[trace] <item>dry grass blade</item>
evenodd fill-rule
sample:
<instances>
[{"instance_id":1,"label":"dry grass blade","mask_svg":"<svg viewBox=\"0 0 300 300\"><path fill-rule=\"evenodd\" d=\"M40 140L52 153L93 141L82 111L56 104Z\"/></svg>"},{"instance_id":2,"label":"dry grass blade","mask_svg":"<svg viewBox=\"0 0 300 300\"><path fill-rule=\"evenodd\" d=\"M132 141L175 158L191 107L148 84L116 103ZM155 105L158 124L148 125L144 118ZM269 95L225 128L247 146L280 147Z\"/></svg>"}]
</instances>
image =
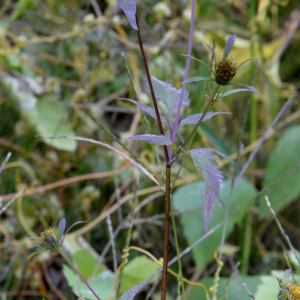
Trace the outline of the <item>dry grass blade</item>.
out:
<instances>
[{"instance_id":1,"label":"dry grass blade","mask_svg":"<svg viewBox=\"0 0 300 300\"><path fill-rule=\"evenodd\" d=\"M80 137L60 136L36 136L34 137L49 139L65 139L83 141L88 142L99 145L103 147L105 147L117 153L122 156L126 159L128 160L137 167L154 182L158 185L160 186L160 185L156 178L144 167L142 165L131 158L126 154L123 152L105 143L100 142L93 139L86 138Z\"/></svg>"},{"instance_id":2,"label":"dry grass blade","mask_svg":"<svg viewBox=\"0 0 300 300\"><path fill-rule=\"evenodd\" d=\"M23 188L13 197L14 198L10 200L5 206L1 208L0 213L0 217L2 213L4 213L11 204L24 192L24 188Z\"/></svg>"},{"instance_id":3,"label":"dry grass blade","mask_svg":"<svg viewBox=\"0 0 300 300\"><path fill-rule=\"evenodd\" d=\"M253 151L250 155L247 161L242 170L238 176L235 182L235 186L237 183L241 178L245 172L247 168L248 168L259 149L262 144L265 140L272 129L278 121L281 116L285 110L290 104L292 101L292 99L288 99L279 112L275 118L272 123L269 127L265 132L261 139L259 141L257 145Z\"/></svg>"},{"instance_id":4,"label":"dry grass blade","mask_svg":"<svg viewBox=\"0 0 300 300\"><path fill-rule=\"evenodd\" d=\"M11 155L11 152L9 152L4 160L1 165L0 170L0 175L4 167L8 161Z\"/></svg>"}]
</instances>

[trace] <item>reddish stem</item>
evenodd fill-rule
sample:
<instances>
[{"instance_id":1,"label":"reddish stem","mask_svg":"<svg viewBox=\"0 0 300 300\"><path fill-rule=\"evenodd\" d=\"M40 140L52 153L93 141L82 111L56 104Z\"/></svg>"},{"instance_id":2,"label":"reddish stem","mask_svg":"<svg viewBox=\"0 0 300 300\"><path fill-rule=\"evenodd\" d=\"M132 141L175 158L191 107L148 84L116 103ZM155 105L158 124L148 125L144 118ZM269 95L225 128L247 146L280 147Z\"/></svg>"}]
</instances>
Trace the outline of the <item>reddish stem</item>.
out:
<instances>
[{"instance_id":1,"label":"reddish stem","mask_svg":"<svg viewBox=\"0 0 300 300\"><path fill-rule=\"evenodd\" d=\"M137 33L139 44L142 56L145 69L148 82L155 111L158 123L159 130L161 135L164 135L164 131L163 129L159 111L156 98L155 95L151 79L148 64L146 58L142 41L140 33L138 19L136 13L136 23L138 28ZM167 146L164 146L164 151L166 162L170 161L169 160L169 156Z\"/></svg>"}]
</instances>

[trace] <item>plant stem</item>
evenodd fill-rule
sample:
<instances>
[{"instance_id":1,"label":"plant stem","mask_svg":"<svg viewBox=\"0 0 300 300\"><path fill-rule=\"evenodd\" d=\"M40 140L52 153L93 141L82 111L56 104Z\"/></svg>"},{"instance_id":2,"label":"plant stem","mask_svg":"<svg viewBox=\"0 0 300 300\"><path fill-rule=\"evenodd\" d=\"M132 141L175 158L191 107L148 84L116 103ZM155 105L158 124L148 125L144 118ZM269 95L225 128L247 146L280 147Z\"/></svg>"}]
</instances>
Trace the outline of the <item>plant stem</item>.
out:
<instances>
[{"instance_id":1,"label":"plant stem","mask_svg":"<svg viewBox=\"0 0 300 300\"><path fill-rule=\"evenodd\" d=\"M172 165L178 158L178 157L182 150L188 143L194 135L196 133L197 129L205 117L214 100L215 97L219 89L220 85L218 84L210 100L204 110L200 119L196 125L191 133L182 145L180 149L177 152L172 160L171 160L169 165Z\"/></svg>"},{"instance_id":2,"label":"plant stem","mask_svg":"<svg viewBox=\"0 0 300 300\"><path fill-rule=\"evenodd\" d=\"M63 250L60 250L58 251L69 264L78 275L85 284L90 290L93 294L98 300L101 300L94 291L91 287L83 277L77 269L72 263L69 259L62 251Z\"/></svg>"},{"instance_id":3,"label":"plant stem","mask_svg":"<svg viewBox=\"0 0 300 300\"><path fill-rule=\"evenodd\" d=\"M176 248L176 252L178 259L178 264L180 280L181 281L182 299L184 300L186 299L185 294L183 278L183 275L181 263L179 246L178 241L176 227L174 215L173 210L173 206L172 201L170 201L170 205L172 224Z\"/></svg>"},{"instance_id":4,"label":"plant stem","mask_svg":"<svg viewBox=\"0 0 300 300\"><path fill-rule=\"evenodd\" d=\"M162 283L161 296L161 300L166 300L167 282L168 260L169 250L169 235L170 215L170 186L171 168L170 166L166 166L166 192L165 213L165 218L164 239L164 255L163 264Z\"/></svg>"},{"instance_id":5,"label":"plant stem","mask_svg":"<svg viewBox=\"0 0 300 300\"><path fill-rule=\"evenodd\" d=\"M169 237L170 215L170 188L171 166L166 166L166 186L165 190L166 192L165 215L164 241L164 257L163 270L162 281L161 300L166 300L167 283L167 279L169 247ZM147 78L156 115L159 129L161 135L164 135L162 124L158 107L151 79L148 65L144 50L139 28L138 18L136 13L136 23L138 28L137 33L140 48L147 77ZM167 164L169 161L169 157L168 150L167 146L163 146L164 150L165 158Z\"/></svg>"},{"instance_id":6,"label":"plant stem","mask_svg":"<svg viewBox=\"0 0 300 300\"><path fill-rule=\"evenodd\" d=\"M188 76L189 69L190 63L190 58L192 49L193 41L194 24L195 8L195 0L192 0L191 13L191 18L190 31L189 38L188 53L186 67L184 77L184 81L186 81ZM174 125L173 131L171 135L172 139L172 143L174 143L177 131L177 128L179 121L180 114L184 97L184 96L186 84L185 82L182 86L180 99L178 107ZM170 147L169 153L169 157L172 158L172 148Z\"/></svg>"},{"instance_id":7,"label":"plant stem","mask_svg":"<svg viewBox=\"0 0 300 300\"><path fill-rule=\"evenodd\" d=\"M144 50L143 44L140 33L138 20L137 13L136 15L136 23L138 28L137 33L140 49L142 56L145 69L148 82L155 111L158 123L159 130L161 135L164 135L164 133L161 120L157 102L154 91L151 79L148 65ZM165 157L167 163L169 160L169 158L167 146L163 146L164 150Z\"/></svg>"}]
</instances>

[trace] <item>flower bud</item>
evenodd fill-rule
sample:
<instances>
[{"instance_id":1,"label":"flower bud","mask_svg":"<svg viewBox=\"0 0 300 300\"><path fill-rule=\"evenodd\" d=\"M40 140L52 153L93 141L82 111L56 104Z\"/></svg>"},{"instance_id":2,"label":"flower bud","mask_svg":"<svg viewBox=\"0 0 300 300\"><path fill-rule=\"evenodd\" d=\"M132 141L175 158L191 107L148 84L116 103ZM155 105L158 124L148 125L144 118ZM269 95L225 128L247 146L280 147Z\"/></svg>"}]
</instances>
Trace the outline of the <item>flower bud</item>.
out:
<instances>
[{"instance_id":1,"label":"flower bud","mask_svg":"<svg viewBox=\"0 0 300 300\"><path fill-rule=\"evenodd\" d=\"M237 69L237 65L236 63L234 64L231 60L225 59L227 60L223 60L220 62L215 64L215 75L217 83L221 84L222 85L227 85L232 80L236 73Z\"/></svg>"}]
</instances>

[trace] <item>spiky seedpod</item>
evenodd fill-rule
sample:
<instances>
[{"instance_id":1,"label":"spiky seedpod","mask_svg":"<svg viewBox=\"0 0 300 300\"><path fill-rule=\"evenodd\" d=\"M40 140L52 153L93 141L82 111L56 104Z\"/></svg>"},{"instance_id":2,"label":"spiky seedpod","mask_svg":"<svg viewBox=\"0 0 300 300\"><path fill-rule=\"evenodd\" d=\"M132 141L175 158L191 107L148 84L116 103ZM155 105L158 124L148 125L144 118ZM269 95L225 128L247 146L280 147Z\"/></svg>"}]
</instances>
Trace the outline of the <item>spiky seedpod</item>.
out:
<instances>
[{"instance_id":1,"label":"spiky seedpod","mask_svg":"<svg viewBox=\"0 0 300 300\"><path fill-rule=\"evenodd\" d=\"M290 299L294 300L299 299L300 299L300 290L299 286L296 285L298 284L293 283L289 283L288 286Z\"/></svg>"},{"instance_id":2,"label":"spiky seedpod","mask_svg":"<svg viewBox=\"0 0 300 300\"><path fill-rule=\"evenodd\" d=\"M232 62L232 61L227 59L222 61L218 63L215 63L215 75L217 83L221 84L222 85L227 85L232 80L236 73L237 69L237 64Z\"/></svg>"}]
</instances>

